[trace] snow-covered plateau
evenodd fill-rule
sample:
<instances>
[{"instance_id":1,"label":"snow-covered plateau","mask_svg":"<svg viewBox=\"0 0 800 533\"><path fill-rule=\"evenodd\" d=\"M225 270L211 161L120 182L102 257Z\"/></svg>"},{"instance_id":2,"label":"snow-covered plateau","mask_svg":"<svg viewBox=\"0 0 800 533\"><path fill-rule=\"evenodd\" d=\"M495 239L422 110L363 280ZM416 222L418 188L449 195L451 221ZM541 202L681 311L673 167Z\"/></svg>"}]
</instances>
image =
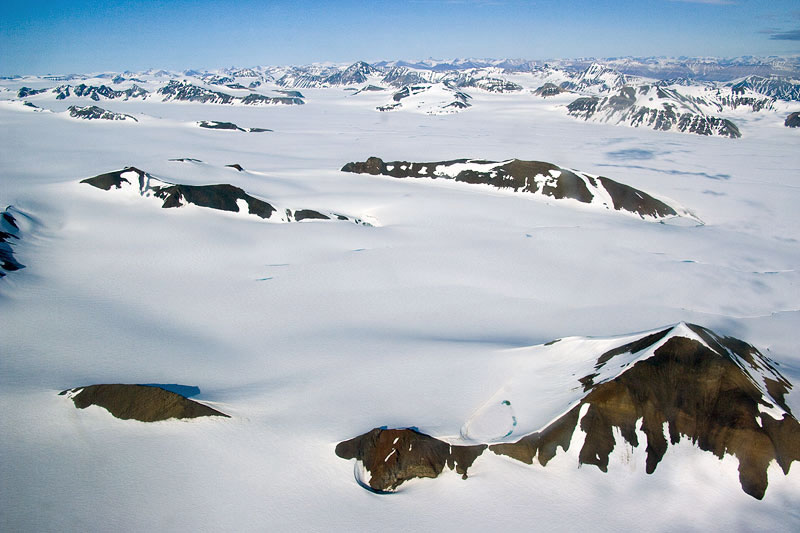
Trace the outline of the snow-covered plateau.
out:
<instances>
[{"instance_id":1,"label":"snow-covered plateau","mask_svg":"<svg viewBox=\"0 0 800 533\"><path fill-rule=\"evenodd\" d=\"M0 531L182 531L503 530L602 531L799 530L800 392L800 129L789 127L789 114L799 111L797 69L780 75L736 64L734 80L641 78L656 71L718 73L725 65L619 61L575 67L505 62L393 63L172 72L157 71L0 78ZM91 387L106 384L152 385L168 392L136 387ZM410 454L419 442L432 452Z\"/></svg>"}]
</instances>

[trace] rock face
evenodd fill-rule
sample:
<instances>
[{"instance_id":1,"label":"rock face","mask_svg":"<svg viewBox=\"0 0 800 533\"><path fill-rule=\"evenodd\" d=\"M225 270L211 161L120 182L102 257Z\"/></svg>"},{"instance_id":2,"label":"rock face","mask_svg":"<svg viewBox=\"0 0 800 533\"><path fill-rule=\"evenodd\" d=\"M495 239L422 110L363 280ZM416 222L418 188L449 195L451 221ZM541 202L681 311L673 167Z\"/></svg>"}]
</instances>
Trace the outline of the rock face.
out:
<instances>
[{"instance_id":1,"label":"rock face","mask_svg":"<svg viewBox=\"0 0 800 533\"><path fill-rule=\"evenodd\" d=\"M429 82L430 80L418 72L412 71L406 67L393 67L386 72L382 79L383 82L396 88L401 88L405 86L417 85L421 85Z\"/></svg>"},{"instance_id":2,"label":"rock face","mask_svg":"<svg viewBox=\"0 0 800 533\"><path fill-rule=\"evenodd\" d=\"M32 89L28 87L21 87L17 93L17 98L24 98L42 93L47 91L50 89Z\"/></svg>"},{"instance_id":3,"label":"rock face","mask_svg":"<svg viewBox=\"0 0 800 533\"><path fill-rule=\"evenodd\" d=\"M242 128L235 124L230 122L214 121L204 121L206 120L197 122L198 127L207 129L230 130L234 131L251 132L255 133L262 132L269 132L273 130L262 128Z\"/></svg>"},{"instance_id":4,"label":"rock face","mask_svg":"<svg viewBox=\"0 0 800 533\"><path fill-rule=\"evenodd\" d=\"M569 115L586 120L623 124L635 127L646 127L663 131L674 131L704 135L717 135L732 138L740 138L741 134L736 125L730 120L709 115L703 110L703 106L716 105L720 108L724 106L733 107L739 105L735 99L725 103L726 99L721 99L713 104L688 97L679 93L675 90L657 86L644 85L636 87L623 86L610 96L601 97L597 96L582 97L575 100L567 106Z\"/></svg>"},{"instance_id":5,"label":"rock face","mask_svg":"<svg viewBox=\"0 0 800 533\"><path fill-rule=\"evenodd\" d=\"M96 405L104 408L117 418L138 420L144 422L152 422L166 420L172 418L180 419L207 416L218 416L229 418L229 416L207 406L156 386L125 384L99 384L67 390L60 393L69 397L78 409L84 409L91 405Z\"/></svg>"},{"instance_id":6,"label":"rock face","mask_svg":"<svg viewBox=\"0 0 800 533\"><path fill-rule=\"evenodd\" d=\"M786 119L784 123L786 127L795 128L800 127L800 112L794 112L789 114Z\"/></svg>"},{"instance_id":7,"label":"rock face","mask_svg":"<svg viewBox=\"0 0 800 533\"><path fill-rule=\"evenodd\" d=\"M332 213L326 214L307 209L278 209L270 203L247 194L243 189L229 184L197 185L172 184L156 178L145 172L134 167L126 168L85 179L80 182L106 191L119 190L133 191L143 197L153 197L163 201L162 208L176 208L190 204L213 209L234 212L243 212L276 222L294 222L306 219L332 219L348 221L363 225L369 225L360 219Z\"/></svg>"},{"instance_id":8,"label":"rock face","mask_svg":"<svg viewBox=\"0 0 800 533\"><path fill-rule=\"evenodd\" d=\"M517 84L501 78L489 76L476 75L472 72L449 77L446 81L453 86L460 88L475 88L494 93L501 93L518 92L524 88Z\"/></svg>"},{"instance_id":9,"label":"rock face","mask_svg":"<svg viewBox=\"0 0 800 533\"><path fill-rule=\"evenodd\" d=\"M179 101L187 101L203 103L224 104L267 105L281 104L286 105L304 105L303 99L298 97L271 97L256 93L252 93L242 97L208 89L184 81L172 80L156 91L162 96L164 101L174 100Z\"/></svg>"},{"instance_id":10,"label":"rock face","mask_svg":"<svg viewBox=\"0 0 800 533\"><path fill-rule=\"evenodd\" d=\"M16 271L25 267L14 256L13 244L20 239L21 233L16 219L13 214L15 210L12 206L8 206L4 211L0 212L0 278L4 277L7 272Z\"/></svg>"},{"instance_id":11,"label":"rock face","mask_svg":"<svg viewBox=\"0 0 800 533\"><path fill-rule=\"evenodd\" d=\"M781 76L764 76L752 75L732 84L732 89L748 89L767 96L784 100L795 101L800 101L800 81L794 80L790 78Z\"/></svg>"},{"instance_id":12,"label":"rock face","mask_svg":"<svg viewBox=\"0 0 800 533\"><path fill-rule=\"evenodd\" d=\"M335 73L327 78L324 83L327 85L359 85L368 81L369 77L381 73L377 69L362 61L358 61L345 69L344 71Z\"/></svg>"},{"instance_id":13,"label":"rock face","mask_svg":"<svg viewBox=\"0 0 800 533\"><path fill-rule=\"evenodd\" d=\"M593 63L569 81L562 83L561 87L568 90L579 91L583 91L590 90L600 92L609 92L620 88L632 81L631 77L625 75L609 67L597 63Z\"/></svg>"},{"instance_id":14,"label":"rock face","mask_svg":"<svg viewBox=\"0 0 800 533\"><path fill-rule=\"evenodd\" d=\"M767 468L774 460L787 475L793 461L800 461L800 425L783 399L792 386L756 348L735 338L723 337L697 325L678 324L597 354L594 372L579 379L584 395L570 410L540 430L512 442L489 444L490 451L530 464L535 460L544 467L557 455L559 447L566 453L578 429L586 436L577 455L579 464L594 465L604 472L608 471L610 454L619 444L616 434L632 448L645 448L647 474L653 474L669 447L683 439L720 458L726 454L737 458L741 490L757 499L763 498L768 485ZM445 462L461 453L466 454L458 473L465 474L484 447L452 445L416 431L374 429L368 433L337 445L336 454L344 458L356 458L371 476L367 485L376 490L393 490L406 480L416 477L435 477L442 472Z\"/></svg>"},{"instance_id":15,"label":"rock face","mask_svg":"<svg viewBox=\"0 0 800 533\"><path fill-rule=\"evenodd\" d=\"M676 335L668 329L602 354L598 357L596 369L615 364L615 356L645 351L657 346L650 357L640 360L616 378L598 383L594 382L595 375L584 376L581 381L587 394L576 407L541 432L526 436L514 443L492 445L492 451L529 463L535 458L544 466L555 453L556 445L568 450L570 437L578 426L587 435L578 456L581 464L592 464L607 472L610 454L616 444L613 432L615 427L632 447L640 446L637 423L646 437L646 472L652 474L671 443L676 445L683 436L702 450L710 452L720 458L725 454L735 456L739 462L739 474L742 490L760 500L767 489L767 466L774 459L787 475L792 462L800 459L800 426L783 399L792 385L755 348L737 339L721 337L700 326L687 325L696 338ZM669 442L664 434L665 423L668 428Z\"/></svg>"},{"instance_id":16,"label":"rock face","mask_svg":"<svg viewBox=\"0 0 800 533\"><path fill-rule=\"evenodd\" d=\"M302 105L306 102L300 97L272 97L254 93L241 98L240 103L247 105L274 105L278 104L283 105Z\"/></svg>"},{"instance_id":17,"label":"rock face","mask_svg":"<svg viewBox=\"0 0 800 533\"><path fill-rule=\"evenodd\" d=\"M371 157L363 162L352 162L345 165L341 171L390 176L398 178L440 178L475 184L486 184L515 191L541 195L557 199L571 199L605 208L636 214L642 218L662 218L678 216L676 209L644 192L607 178L570 170L545 162L514 159L502 162L463 159L437 162L417 163L402 161L386 162L376 157Z\"/></svg>"},{"instance_id":18,"label":"rock face","mask_svg":"<svg viewBox=\"0 0 800 533\"><path fill-rule=\"evenodd\" d=\"M95 119L118 121L132 120L135 122L139 121L131 115L112 112L96 106L88 106L84 107L80 106L70 106L68 110L71 117L89 120L97 120Z\"/></svg>"},{"instance_id":19,"label":"rock face","mask_svg":"<svg viewBox=\"0 0 800 533\"><path fill-rule=\"evenodd\" d=\"M544 84L532 92L534 95L545 97L555 96L564 93L569 92L568 90L558 86L553 83L547 83Z\"/></svg>"},{"instance_id":20,"label":"rock face","mask_svg":"<svg viewBox=\"0 0 800 533\"><path fill-rule=\"evenodd\" d=\"M125 90L117 91L105 85L95 86L88 86L83 83L73 87L69 85L64 85L54 88L53 91L56 95L56 99L65 99L71 96L70 89L75 96L82 97L87 97L95 101L100 101L101 99L120 99L127 100L133 98L147 98L149 92L137 85Z\"/></svg>"},{"instance_id":21,"label":"rock face","mask_svg":"<svg viewBox=\"0 0 800 533\"><path fill-rule=\"evenodd\" d=\"M172 100L204 103L231 104L237 99L232 95L207 89L184 82L173 80L157 90L158 93L162 95L164 101L168 101Z\"/></svg>"},{"instance_id":22,"label":"rock face","mask_svg":"<svg viewBox=\"0 0 800 533\"><path fill-rule=\"evenodd\" d=\"M376 428L365 434L340 443L336 446L335 453L340 457L346 459L355 459L361 463L368 474L369 479L359 478L359 483L373 491L386 492L394 490L405 481L416 478L434 478L439 476L446 466L451 470L455 469L466 480L467 470L478 456L486 449L487 445L454 446L419 432L413 429L394 429Z\"/></svg>"}]
</instances>

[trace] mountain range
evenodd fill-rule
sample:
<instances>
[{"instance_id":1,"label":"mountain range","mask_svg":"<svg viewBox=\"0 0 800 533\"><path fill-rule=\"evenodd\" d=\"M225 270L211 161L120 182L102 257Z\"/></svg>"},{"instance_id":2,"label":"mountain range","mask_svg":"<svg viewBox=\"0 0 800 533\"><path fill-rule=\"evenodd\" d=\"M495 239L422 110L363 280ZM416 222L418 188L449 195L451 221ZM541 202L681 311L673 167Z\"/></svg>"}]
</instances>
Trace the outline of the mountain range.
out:
<instances>
[{"instance_id":1,"label":"mountain range","mask_svg":"<svg viewBox=\"0 0 800 533\"><path fill-rule=\"evenodd\" d=\"M563 60L540 62L510 60L404 61L358 62L348 65L322 65L234 68L210 72L189 70L181 72L151 71L18 78L17 98L38 106L52 99L69 101L140 100L179 101L206 104L248 105L303 105L308 99L298 90L325 89L345 89L377 111L414 112L436 115L463 112L477 105L474 96L486 95L553 98L555 111L583 120L668 131L735 138L746 135L740 124L743 109L752 114L783 116L798 110L800 99L800 60L793 58L741 58L734 60L644 58L613 58L604 60ZM381 102L363 95L383 92L387 95ZM48 81L80 82L46 87Z\"/></svg>"}]
</instances>

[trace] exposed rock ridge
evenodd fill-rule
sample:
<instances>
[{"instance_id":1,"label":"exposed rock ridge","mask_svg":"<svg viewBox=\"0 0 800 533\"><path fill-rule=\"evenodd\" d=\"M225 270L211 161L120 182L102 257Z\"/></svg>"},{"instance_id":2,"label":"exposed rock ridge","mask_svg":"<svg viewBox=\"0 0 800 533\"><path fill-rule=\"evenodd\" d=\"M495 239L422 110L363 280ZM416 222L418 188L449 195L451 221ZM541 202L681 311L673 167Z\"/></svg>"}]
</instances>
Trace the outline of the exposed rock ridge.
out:
<instances>
[{"instance_id":1,"label":"exposed rock ridge","mask_svg":"<svg viewBox=\"0 0 800 533\"><path fill-rule=\"evenodd\" d=\"M96 405L104 408L117 418L138 420L144 422L153 422L175 418L180 419L207 416L218 416L229 418L229 416L201 403L189 399L173 392L151 385L119 384L100 384L66 390L59 393L69 397L78 409L84 409L91 405Z\"/></svg>"},{"instance_id":2,"label":"exposed rock ridge","mask_svg":"<svg viewBox=\"0 0 800 533\"><path fill-rule=\"evenodd\" d=\"M56 99L61 100L68 98L73 94L79 97L87 97L95 101L100 101L101 98L106 99L120 99L127 100L133 98L139 98L146 99L149 94L147 90L135 85L125 90L117 91L105 85L95 86L88 86L84 84L80 84L76 86L66 85L58 86L51 91L56 94ZM36 94L43 91L39 90L34 92L29 92L29 94Z\"/></svg>"},{"instance_id":3,"label":"exposed rock ridge","mask_svg":"<svg viewBox=\"0 0 800 533\"><path fill-rule=\"evenodd\" d=\"M162 208L175 208L190 204L213 209L234 212L245 210L246 213L277 222L294 222L306 219L341 220L363 225L370 225L360 219L334 213L323 213L308 209L279 209L266 201L249 195L242 189L230 184L196 185L174 184L163 181L135 167L127 167L123 169L84 179L82 182L103 190L121 189L132 190L144 197L154 197L163 201Z\"/></svg>"},{"instance_id":4,"label":"exposed rock ridge","mask_svg":"<svg viewBox=\"0 0 800 533\"><path fill-rule=\"evenodd\" d=\"M271 132L272 130L264 128L241 128L236 124L231 122L217 121L210 121L204 120L198 122L197 125L202 128L209 129L228 130L254 133L265 132Z\"/></svg>"},{"instance_id":5,"label":"exposed rock ridge","mask_svg":"<svg viewBox=\"0 0 800 533\"><path fill-rule=\"evenodd\" d=\"M740 105L748 105L760 108L771 103L770 98L762 102L736 97L732 97L714 102L708 102L685 96L672 89L644 85L639 87L623 86L610 96L590 96L578 98L567 106L568 115L586 120L609 122L637 127L643 126L662 131L674 131L704 135L717 135L732 138L740 138L741 134L737 126L728 119L707 115L700 106L717 105L720 111L723 106L736 107ZM647 101L647 105L642 104L642 100Z\"/></svg>"},{"instance_id":6,"label":"exposed rock ridge","mask_svg":"<svg viewBox=\"0 0 800 533\"><path fill-rule=\"evenodd\" d=\"M341 170L345 172L362 173L403 178L440 178L475 184L485 184L504 189L546 196L557 199L573 199L583 203L596 204L602 207L635 214L643 218L661 219L680 215L676 209L642 191L602 176L595 176L571 170L546 162L514 159L502 162L464 159L446 161L419 163L403 161L386 162L376 157L371 157L365 161L347 163Z\"/></svg>"},{"instance_id":7,"label":"exposed rock ridge","mask_svg":"<svg viewBox=\"0 0 800 533\"><path fill-rule=\"evenodd\" d=\"M208 89L186 82L188 81L171 80L157 91L162 97L164 101L174 100L179 101L186 101L203 103L224 104L267 105L281 104L286 105L301 105L305 103L302 98L293 96L271 97L256 93L252 93L242 97Z\"/></svg>"},{"instance_id":8,"label":"exposed rock ridge","mask_svg":"<svg viewBox=\"0 0 800 533\"><path fill-rule=\"evenodd\" d=\"M4 277L7 272L16 271L25 267L14 256L14 251L12 246L21 238L21 232L16 218L13 214L15 210L12 206L8 206L4 211L0 212L0 278Z\"/></svg>"},{"instance_id":9,"label":"exposed rock ridge","mask_svg":"<svg viewBox=\"0 0 800 533\"><path fill-rule=\"evenodd\" d=\"M139 121L131 115L113 112L104 109L97 106L70 106L68 110L71 117L89 120L94 120L98 119L116 121L133 120L135 123Z\"/></svg>"},{"instance_id":10,"label":"exposed rock ridge","mask_svg":"<svg viewBox=\"0 0 800 533\"><path fill-rule=\"evenodd\" d=\"M365 487L377 492L393 491L404 482L416 478L434 478L439 476L446 467L457 472L467 479L467 470L478 456L488 447L484 444L464 446L452 445L409 428L397 429L375 428L368 433L340 443L336 446L335 453L345 459L355 459L361 463L369 476L367 480L357 475L357 480Z\"/></svg>"},{"instance_id":11,"label":"exposed rock ridge","mask_svg":"<svg viewBox=\"0 0 800 533\"><path fill-rule=\"evenodd\" d=\"M619 374L595 382L600 372L579 379L586 393L579 402L547 426L516 441L488 445L490 451L530 464L535 460L544 467L561 449L567 452L577 429L585 435L577 463L594 465L604 472L608 471L610 454L616 446L615 430L631 447L645 447L647 474L653 474L670 446L685 438L700 449L721 458L726 454L735 457L739 464L739 481L744 492L758 499L762 499L768 486L767 469L774 460L788 476L792 462L800 460L800 425L783 398L793 386L780 374L771 361L751 345L731 337L723 337L697 325L679 324L598 354L596 368L599 372L607 365L619 365L615 357L635 355ZM484 447L452 445L414 430L377 428L360 437L341 443L335 451L340 457L358 459L371 477L367 482L370 488L383 491L393 490L406 480L415 477L436 477L443 471L447 458L455 453L467 453L459 473L465 474Z\"/></svg>"}]
</instances>

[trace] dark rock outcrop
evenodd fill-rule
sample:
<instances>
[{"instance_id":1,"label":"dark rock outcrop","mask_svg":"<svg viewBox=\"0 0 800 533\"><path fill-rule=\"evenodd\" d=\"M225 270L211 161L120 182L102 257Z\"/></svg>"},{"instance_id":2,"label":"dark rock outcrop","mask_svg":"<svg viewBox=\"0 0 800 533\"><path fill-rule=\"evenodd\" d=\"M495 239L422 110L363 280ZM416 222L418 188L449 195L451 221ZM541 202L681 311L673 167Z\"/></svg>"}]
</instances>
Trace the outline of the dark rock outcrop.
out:
<instances>
[{"instance_id":1,"label":"dark rock outcrop","mask_svg":"<svg viewBox=\"0 0 800 533\"><path fill-rule=\"evenodd\" d=\"M163 96L164 101L174 100L181 101L187 101L203 103L230 104L237 100L237 97L224 93L203 88L184 81L172 80L164 86L158 89L157 93Z\"/></svg>"},{"instance_id":2,"label":"dark rock outcrop","mask_svg":"<svg viewBox=\"0 0 800 533\"><path fill-rule=\"evenodd\" d=\"M210 121L200 121L198 124L199 127L209 129L233 130L238 131L246 131L235 124L230 122Z\"/></svg>"},{"instance_id":3,"label":"dark rock outcrop","mask_svg":"<svg viewBox=\"0 0 800 533\"><path fill-rule=\"evenodd\" d=\"M100 99L120 99L127 100L133 98L140 98L145 99L149 94L149 92L135 84L127 90L117 91L105 85L95 86L89 86L82 84L73 87L69 85L64 85L56 87L53 92L57 94L56 99L64 99L71 96L70 88L73 94L78 97L87 97L95 101L100 101Z\"/></svg>"},{"instance_id":4,"label":"dark rock outcrop","mask_svg":"<svg viewBox=\"0 0 800 533\"><path fill-rule=\"evenodd\" d=\"M94 187L108 191L115 189L131 188L135 190L143 197L154 197L162 200L162 208L175 208L190 204L213 209L238 213L246 205L246 212L261 218L285 222L290 222L308 219L331 219L348 221L362 225L370 225L360 219L332 213L328 215L313 210L303 209L296 210L288 209L278 209L268 202L250 195L240 188L229 184L197 185L174 184L160 180L141 170L134 167L128 167L124 169L103 174L80 181Z\"/></svg>"},{"instance_id":5,"label":"dark rock outcrop","mask_svg":"<svg viewBox=\"0 0 800 533\"><path fill-rule=\"evenodd\" d=\"M800 112L793 112L788 115L786 119L784 124L786 127L795 128L800 127Z\"/></svg>"},{"instance_id":6,"label":"dark rock outcrop","mask_svg":"<svg viewBox=\"0 0 800 533\"><path fill-rule=\"evenodd\" d=\"M235 131L250 132L252 133L269 132L273 130L262 128L242 128L235 124L230 122L218 121L205 121L205 120L197 123L199 127L209 129L228 130Z\"/></svg>"},{"instance_id":7,"label":"dark rock outcrop","mask_svg":"<svg viewBox=\"0 0 800 533\"><path fill-rule=\"evenodd\" d=\"M84 107L80 106L70 106L68 110L71 117L89 120L96 120L96 119L117 121L132 120L137 123L139 121L131 115L113 112L104 109L97 106L88 106Z\"/></svg>"},{"instance_id":8,"label":"dark rock outcrop","mask_svg":"<svg viewBox=\"0 0 800 533\"><path fill-rule=\"evenodd\" d=\"M16 271L25 267L14 256L13 244L20 239L21 235L20 229L17 220L13 214L15 210L12 206L8 206L4 211L0 212L0 278L4 277L7 272Z\"/></svg>"},{"instance_id":9,"label":"dark rock outcrop","mask_svg":"<svg viewBox=\"0 0 800 533\"><path fill-rule=\"evenodd\" d=\"M549 82L544 84L532 92L534 95L545 97L555 96L559 94L565 93L569 91L556 85Z\"/></svg>"},{"instance_id":10,"label":"dark rock outcrop","mask_svg":"<svg viewBox=\"0 0 800 533\"><path fill-rule=\"evenodd\" d=\"M129 384L100 384L66 390L59 393L69 397L78 409L84 409L91 405L101 406L117 418L126 420L131 419L147 422L161 421L173 418L180 419L207 416L218 416L229 418L229 416L210 407L175 393L156 386Z\"/></svg>"},{"instance_id":11,"label":"dark rock outcrop","mask_svg":"<svg viewBox=\"0 0 800 533\"><path fill-rule=\"evenodd\" d=\"M299 91L293 90L278 90L274 92L276 92L284 95L291 98L297 98L302 99L306 97Z\"/></svg>"},{"instance_id":12,"label":"dark rock outcrop","mask_svg":"<svg viewBox=\"0 0 800 533\"><path fill-rule=\"evenodd\" d=\"M700 326L688 325L701 340L674 335L655 350L654 355L638 362L613 380L594 384L590 375L581 380L589 392L579 405L541 432L526 436L514 443L493 445L489 448L496 453L510 456L530 464L535 457L544 466L554 454L553 435L561 435L554 441L567 450L570 437L579 424L586 437L578 456L581 464L591 464L606 472L615 443L613 431L617 427L626 443L638 448L637 423L641 419L641 430L646 437L646 472L652 474L665 454L669 444L677 444L681 438L687 438L699 448L721 458L726 454L735 456L739 463L739 477L743 491L760 500L767 489L767 468L774 459L787 475L792 462L800 459L800 425L782 399L792 386L772 365L770 361L753 347L737 339L719 336ZM599 355L597 369L611 362L616 355L643 350L658 343L670 332L667 330L650 336L641 342ZM776 420L762 408L781 408L784 417ZM754 371L763 379L755 380L747 369ZM584 406L589 406L579 422L578 415ZM664 426L668 426L669 442L664 435Z\"/></svg>"},{"instance_id":13,"label":"dark rock outcrop","mask_svg":"<svg viewBox=\"0 0 800 533\"><path fill-rule=\"evenodd\" d=\"M229 184L219 184L198 186L194 185L172 184L153 178L148 174L134 167L128 167L122 170L103 174L82 180L81 183L85 183L104 190L119 189L126 184L136 188L142 196L150 195L163 200L162 208L171 208L180 207L187 204L192 204L213 209L234 212L239 212L240 208L237 201L242 200L246 203L249 213L265 219L270 219L276 210L271 204L251 196L240 188Z\"/></svg>"},{"instance_id":14,"label":"dark rock outcrop","mask_svg":"<svg viewBox=\"0 0 800 533\"><path fill-rule=\"evenodd\" d=\"M50 90L46 88L44 89L32 89L28 87L21 87L17 93L17 98L24 98L42 93Z\"/></svg>"},{"instance_id":15,"label":"dark rock outcrop","mask_svg":"<svg viewBox=\"0 0 800 533\"><path fill-rule=\"evenodd\" d=\"M294 212L294 220L299 221L306 219L312 219L329 220L331 217L314 210L306 209L302 209Z\"/></svg>"},{"instance_id":16,"label":"dark rock outcrop","mask_svg":"<svg viewBox=\"0 0 800 533\"><path fill-rule=\"evenodd\" d=\"M665 218L679 215L674 208L642 191L602 176L598 177L566 169L547 162L514 160L502 162L463 159L437 162L418 163L402 161L386 162L376 157L371 157L365 161L347 163L341 170L345 172L363 173L401 178L440 178L475 184L487 184L499 188L507 188L515 191L542 195L558 199L568 198L591 204L597 198L611 197L613 205L605 208L634 213L642 217Z\"/></svg>"},{"instance_id":17,"label":"dark rock outcrop","mask_svg":"<svg viewBox=\"0 0 800 533\"><path fill-rule=\"evenodd\" d=\"M256 93L252 93L242 97L208 89L184 81L172 80L156 91L162 95L164 101L172 100L197 102L201 103L224 104L265 105L281 104L286 105L300 105L304 104L303 98L294 96L272 97Z\"/></svg>"},{"instance_id":18,"label":"dark rock outcrop","mask_svg":"<svg viewBox=\"0 0 800 533\"><path fill-rule=\"evenodd\" d=\"M454 469L466 479L468 469L479 455L486 449L487 445L454 446L413 429L397 429L375 428L368 433L340 443L336 446L335 453L340 457L346 459L355 459L360 462L369 474L369 479L359 479L367 488L379 492L393 491L404 482L416 478L434 478L440 476L446 465L450 470Z\"/></svg>"},{"instance_id":19,"label":"dark rock outcrop","mask_svg":"<svg viewBox=\"0 0 800 533\"><path fill-rule=\"evenodd\" d=\"M171 158L173 159L169 159L169 161L176 162L181 162L198 163L202 163L202 161L198 159L194 158Z\"/></svg>"},{"instance_id":20,"label":"dark rock outcrop","mask_svg":"<svg viewBox=\"0 0 800 533\"><path fill-rule=\"evenodd\" d=\"M617 444L615 431L633 448L643 447L646 454L646 473L653 474L669 447L684 439L720 458L727 454L738 459L741 490L757 499L762 499L768 486L767 469L774 460L787 475L792 463L800 460L800 425L783 398L792 386L766 357L751 345L731 337L723 337L697 325L679 324L598 354L594 373L579 379L585 394L578 404L539 431L524 436L516 441L488 445L491 451L531 465L534 460L545 467L560 449L568 451L576 429L586 434L581 448L577 453L579 464L594 465L604 472L608 471L610 454ZM412 430L375 429L366 434L339 444L335 451L340 457L357 459L371 476L367 483L373 490L392 491L409 478L438 476L451 457L464 452L465 460L452 459L463 475L485 448L481 446L456 446ZM639 355L632 364L623 363L621 372L600 379L600 371L618 366L617 357Z\"/></svg>"},{"instance_id":21,"label":"dark rock outcrop","mask_svg":"<svg viewBox=\"0 0 800 533\"><path fill-rule=\"evenodd\" d=\"M299 97L272 97L254 93L241 98L241 103L248 105L273 105L277 104L288 105L302 105L305 103L303 99Z\"/></svg>"}]
</instances>

